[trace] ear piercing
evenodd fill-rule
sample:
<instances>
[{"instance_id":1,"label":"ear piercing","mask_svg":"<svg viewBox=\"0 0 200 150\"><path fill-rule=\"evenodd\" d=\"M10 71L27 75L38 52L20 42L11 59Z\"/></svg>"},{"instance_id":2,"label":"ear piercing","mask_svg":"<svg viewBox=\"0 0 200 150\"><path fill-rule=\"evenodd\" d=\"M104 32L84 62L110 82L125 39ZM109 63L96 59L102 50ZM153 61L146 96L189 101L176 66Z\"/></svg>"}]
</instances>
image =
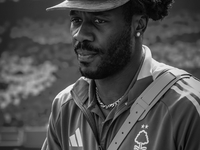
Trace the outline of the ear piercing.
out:
<instances>
[{"instance_id":1,"label":"ear piercing","mask_svg":"<svg viewBox=\"0 0 200 150\"><path fill-rule=\"evenodd\" d=\"M140 37L140 32L137 32L136 35L136 37Z\"/></svg>"}]
</instances>

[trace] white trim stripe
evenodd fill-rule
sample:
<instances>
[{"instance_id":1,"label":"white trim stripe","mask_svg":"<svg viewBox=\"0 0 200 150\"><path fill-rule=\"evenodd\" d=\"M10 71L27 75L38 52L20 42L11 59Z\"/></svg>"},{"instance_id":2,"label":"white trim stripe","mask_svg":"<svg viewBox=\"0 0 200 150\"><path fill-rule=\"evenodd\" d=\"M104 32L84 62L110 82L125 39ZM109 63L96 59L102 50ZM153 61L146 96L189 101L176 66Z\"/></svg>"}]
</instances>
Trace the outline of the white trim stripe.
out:
<instances>
[{"instance_id":1,"label":"white trim stripe","mask_svg":"<svg viewBox=\"0 0 200 150\"><path fill-rule=\"evenodd\" d=\"M71 145L74 147L78 147L78 146L75 135L73 135L69 137L71 142Z\"/></svg>"},{"instance_id":2,"label":"white trim stripe","mask_svg":"<svg viewBox=\"0 0 200 150\"><path fill-rule=\"evenodd\" d=\"M176 82L182 87L183 87L183 88L188 90L189 89L194 95L195 93L195 97L196 95L200 100L200 95L197 91L186 84L181 81L178 81L180 82Z\"/></svg>"},{"instance_id":3,"label":"white trim stripe","mask_svg":"<svg viewBox=\"0 0 200 150\"><path fill-rule=\"evenodd\" d=\"M187 97L194 105L196 107L197 111L199 114L200 116L200 106L198 102L197 103L196 99L193 99L195 98L190 95L187 96Z\"/></svg>"},{"instance_id":4,"label":"white trim stripe","mask_svg":"<svg viewBox=\"0 0 200 150\"><path fill-rule=\"evenodd\" d=\"M75 134L71 135L69 138L69 146L72 147L83 147L82 137L81 136L80 129L78 129L80 128L76 129Z\"/></svg>"},{"instance_id":5,"label":"white trim stripe","mask_svg":"<svg viewBox=\"0 0 200 150\"><path fill-rule=\"evenodd\" d=\"M81 139L80 129L79 128L75 131L77 139L79 147L83 147L82 138Z\"/></svg>"},{"instance_id":6,"label":"white trim stripe","mask_svg":"<svg viewBox=\"0 0 200 150\"><path fill-rule=\"evenodd\" d=\"M184 96L188 98L188 100L190 100L192 102L196 109L199 115L200 115L200 106L196 99L194 99L191 95L187 93L184 95L183 94L184 91L181 91L177 86L173 86L171 89L175 90L176 92L184 97ZM184 87L185 87L185 86L184 85Z\"/></svg>"},{"instance_id":7,"label":"white trim stripe","mask_svg":"<svg viewBox=\"0 0 200 150\"><path fill-rule=\"evenodd\" d=\"M200 82L197 80L193 78L188 78L190 79L184 79L185 81L189 83L191 87L195 89L199 89L200 87Z\"/></svg>"}]
</instances>

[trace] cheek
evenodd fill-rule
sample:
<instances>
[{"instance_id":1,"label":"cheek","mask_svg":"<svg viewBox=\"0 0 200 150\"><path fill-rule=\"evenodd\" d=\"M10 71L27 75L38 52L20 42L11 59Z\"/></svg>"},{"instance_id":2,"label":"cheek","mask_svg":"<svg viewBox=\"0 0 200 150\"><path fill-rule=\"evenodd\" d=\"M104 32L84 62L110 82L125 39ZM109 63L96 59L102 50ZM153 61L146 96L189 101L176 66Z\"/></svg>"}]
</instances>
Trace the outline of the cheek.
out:
<instances>
[{"instance_id":1,"label":"cheek","mask_svg":"<svg viewBox=\"0 0 200 150\"><path fill-rule=\"evenodd\" d=\"M105 34L104 36L99 36L98 41L100 48L104 51L101 53L108 53L108 49L109 49L115 45L117 43L114 42L116 38L117 35L115 34L107 34L109 33Z\"/></svg>"},{"instance_id":2,"label":"cheek","mask_svg":"<svg viewBox=\"0 0 200 150\"><path fill-rule=\"evenodd\" d=\"M120 45L118 45L121 39L121 34L117 33L114 33L109 35L108 34L107 38L104 38L105 43L104 44L106 50L116 48ZM114 50L113 51L114 53Z\"/></svg>"},{"instance_id":3,"label":"cheek","mask_svg":"<svg viewBox=\"0 0 200 150\"><path fill-rule=\"evenodd\" d=\"M72 25L70 25L70 33L73 37L73 32L74 30Z\"/></svg>"},{"instance_id":4,"label":"cheek","mask_svg":"<svg viewBox=\"0 0 200 150\"><path fill-rule=\"evenodd\" d=\"M70 33L73 39L75 39L77 34L79 30L79 28L72 27L74 26L72 24L70 27Z\"/></svg>"},{"instance_id":5,"label":"cheek","mask_svg":"<svg viewBox=\"0 0 200 150\"><path fill-rule=\"evenodd\" d=\"M75 33L73 29L72 28L71 26L70 28L70 32L72 40L72 44L75 45L76 39L75 41L74 35Z\"/></svg>"}]
</instances>

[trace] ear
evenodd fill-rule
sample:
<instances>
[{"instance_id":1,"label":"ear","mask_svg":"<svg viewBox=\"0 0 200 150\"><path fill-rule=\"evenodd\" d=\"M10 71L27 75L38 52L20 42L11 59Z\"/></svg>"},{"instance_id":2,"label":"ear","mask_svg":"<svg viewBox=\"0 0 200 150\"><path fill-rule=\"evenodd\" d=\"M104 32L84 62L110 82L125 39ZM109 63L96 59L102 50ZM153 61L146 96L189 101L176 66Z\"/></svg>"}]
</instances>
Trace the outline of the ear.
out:
<instances>
[{"instance_id":1,"label":"ear","mask_svg":"<svg viewBox=\"0 0 200 150\"><path fill-rule=\"evenodd\" d=\"M131 27L134 27L134 31L137 32L138 32L142 33L146 30L148 22L148 17L145 15L134 15L132 19L132 24L133 26Z\"/></svg>"}]
</instances>

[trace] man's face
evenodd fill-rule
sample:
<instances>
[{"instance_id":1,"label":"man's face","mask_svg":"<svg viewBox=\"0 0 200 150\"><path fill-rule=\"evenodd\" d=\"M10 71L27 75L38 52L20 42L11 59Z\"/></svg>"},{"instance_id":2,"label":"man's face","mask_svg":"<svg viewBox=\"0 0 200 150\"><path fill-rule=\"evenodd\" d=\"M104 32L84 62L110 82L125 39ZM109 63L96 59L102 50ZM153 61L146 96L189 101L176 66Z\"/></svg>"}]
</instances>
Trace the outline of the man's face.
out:
<instances>
[{"instance_id":1,"label":"man's face","mask_svg":"<svg viewBox=\"0 0 200 150\"><path fill-rule=\"evenodd\" d=\"M75 49L75 53L77 54L77 58L79 62L80 71L82 75L88 78L95 79L102 79L113 75L121 71L130 61L132 53L132 47L130 27L124 20L124 15L123 17L122 9L118 8L113 10L104 12L92 13L76 11L70 11L71 25L71 31L73 38L73 42Z\"/></svg>"}]
</instances>

